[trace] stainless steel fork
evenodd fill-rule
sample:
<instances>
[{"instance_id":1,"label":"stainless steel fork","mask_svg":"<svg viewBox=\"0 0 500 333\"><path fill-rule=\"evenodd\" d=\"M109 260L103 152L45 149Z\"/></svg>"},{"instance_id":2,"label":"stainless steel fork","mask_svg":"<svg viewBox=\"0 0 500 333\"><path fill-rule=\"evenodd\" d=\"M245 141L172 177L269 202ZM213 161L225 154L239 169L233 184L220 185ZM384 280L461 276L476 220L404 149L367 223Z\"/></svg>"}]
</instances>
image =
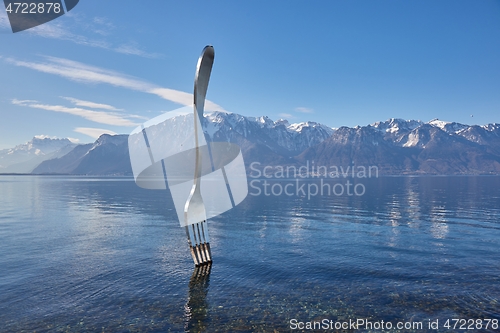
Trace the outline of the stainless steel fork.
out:
<instances>
[{"instance_id":1,"label":"stainless steel fork","mask_svg":"<svg viewBox=\"0 0 500 333\"><path fill-rule=\"evenodd\" d=\"M206 46L203 50L201 55L198 61L194 84L194 117L195 145L196 153L194 179L192 188L184 209L185 226L191 253L196 267L205 264L212 262L208 233L208 226L206 216L206 211L200 188L201 183L202 157L201 151L199 145L199 135L203 134L202 128L198 128L198 124L202 124L204 120L203 116L205 100L210 76L214 60L214 48L211 46Z\"/></svg>"}]
</instances>

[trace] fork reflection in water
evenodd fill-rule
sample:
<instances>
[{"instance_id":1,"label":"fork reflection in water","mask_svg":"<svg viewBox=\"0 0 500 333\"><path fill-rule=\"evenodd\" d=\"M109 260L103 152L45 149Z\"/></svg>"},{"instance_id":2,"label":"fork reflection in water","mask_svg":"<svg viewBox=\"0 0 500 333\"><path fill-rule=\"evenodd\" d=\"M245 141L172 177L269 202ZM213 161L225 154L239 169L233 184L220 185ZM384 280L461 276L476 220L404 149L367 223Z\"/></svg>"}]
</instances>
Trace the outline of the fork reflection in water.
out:
<instances>
[{"instance_id":1,"label":"fork reflection in water","mask_svg":"<svg viewBox=\"0 0 500 333\"><path fill-rule=\"evenodd\" d=\"M189 288L188 301L185 307L185 332L201 332L206 331L209 317L208 312L209 305L207 301L207 297L209 286L209 282L211 267L211 263L204 265L195 267L189 283Z\"/></svg>"}]
</instances>

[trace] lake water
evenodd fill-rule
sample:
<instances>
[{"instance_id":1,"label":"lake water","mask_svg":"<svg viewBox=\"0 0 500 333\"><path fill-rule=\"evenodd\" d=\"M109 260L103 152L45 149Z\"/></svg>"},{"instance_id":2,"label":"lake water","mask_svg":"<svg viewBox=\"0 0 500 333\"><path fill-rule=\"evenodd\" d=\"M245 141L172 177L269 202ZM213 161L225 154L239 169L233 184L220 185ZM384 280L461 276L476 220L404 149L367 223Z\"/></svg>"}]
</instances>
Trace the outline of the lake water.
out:
<instances>
[{"instance_id":1,"label":"lake water","mask_svg":"<svg viewBox=\"0 0 500 333\"><path fill-rule=\"evenodd\" d=\"M362 319L377 323L422 323L422 330L418 326L403 331L455 332L452 319L482 320L482 326L469 327L469 331L494 332L494 320L500 320L500 177L385 177L365 180L366 192L363 196L315 196L310 199L294 196L249 196L237 207L209 221L213 260L209 275L195 270L188 249L185 232L179 226L171 200L166 191L141 190L130 179L112 178L0 176L0 332L276 332L291 331L291 323L331 321L340 323ZM359 327L355 332L378 331L376 327ZM429 329L428 324L437 320L439 330ZM449 318L451 329L443 327ZM492 320L486 330L487 318Z\"/></svg>"}]
</instances>

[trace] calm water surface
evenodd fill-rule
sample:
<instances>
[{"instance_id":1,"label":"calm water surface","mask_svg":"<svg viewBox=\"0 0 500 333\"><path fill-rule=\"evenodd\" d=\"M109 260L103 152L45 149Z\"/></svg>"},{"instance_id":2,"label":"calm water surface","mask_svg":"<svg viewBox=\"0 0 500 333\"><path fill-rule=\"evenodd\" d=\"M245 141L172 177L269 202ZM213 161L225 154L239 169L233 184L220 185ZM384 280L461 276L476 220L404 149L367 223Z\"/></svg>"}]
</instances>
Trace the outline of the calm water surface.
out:
<instances>
[{"instance_id":1,"label":"calm water surface","mask_svg":"<svg viewBox=\"0 0 500 333\"><path fill-rule=\"evenodd\" d=\"M0 176L0 332L259 332L290 331L290 320L309 321L327 319L337 321L365 318L375 321L422 321L425 330L429 320L440 320L440 331L452 332L441 326L447 318L500 319L500 177L390 177L366 180L366 194L361 197L316 196L310 199L284 196L250 196L238 207L209 221L214 262L208 275L195 271L188 250L186 237L177 220L172 202L166 191L141 190L130 179L67 177ZM482 328L471 331L496 331Z\"/></svg>"}]
</instances>

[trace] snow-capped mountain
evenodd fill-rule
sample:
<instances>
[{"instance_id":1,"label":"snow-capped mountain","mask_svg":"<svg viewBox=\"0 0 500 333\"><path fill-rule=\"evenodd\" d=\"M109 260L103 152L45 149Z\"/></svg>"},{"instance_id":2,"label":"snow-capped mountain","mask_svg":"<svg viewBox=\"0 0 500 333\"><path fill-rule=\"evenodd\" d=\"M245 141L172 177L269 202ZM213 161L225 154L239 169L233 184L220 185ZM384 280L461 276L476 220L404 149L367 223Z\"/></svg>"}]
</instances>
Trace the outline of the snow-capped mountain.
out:
<instances>
[{"instance_id":1,"label":"snow-capped mountain","mask_svg":"<svg viewBox=\"0 0 500 333\"><path fill-rule=\"evenodd\" d=\"M63 174L111 175L126 175L132 173L128 149L128 135L113 135L103 134L93 144L81 145L77 146L69 153L61 157L45 161L32 171L36 174L46 174L50 173Z\"/></svg>"},{"instance_id":2,"label":"snow-capped mountain","mask_svg":"<svg viewBox=\"0 0 500 333\"><path fill-rule=\"evenodd\" d=\"M266 116L258 117L245 117L241 115L233 113L217 112L207 113L205 117L207 119L205 132L211 137L213 141L223 141L238 142L243 139L266 146L274 152L286 156L293 156L298 154L308 148L318 144L332 135L334 131L333 129L324 125L314 122L306 122L291 124L286 120L282 119L274 121Z\"/></svg>"},{"instance_id":3,"label":"snow-capped mountain","mask_svg":"<svg viewBox=\"0 0 500 333\"><path fill-rule=\"evenodd\" d=\"M382 121L369 125L374 128L380 132L386 140L392 141L401 145L405 145L401 142L406 134L417 128L424 123L419 120L406 120L395 118L390 119L382 122Z\"/></svg>"},{"instance_id":4,"label":"snow-capped mountain","mask_svg":"<svg viewBox=\"0 0 500 333\"><path fill-rule=\"evenodd\" d=\"M435 119L425 123L419 120L407 120L392 118L386 121L379 122L369 125L383 133L384 139L391 141L395 144L404 147L423 147L431 139L430 134L440 135L444 132L445 134L462 136L469 141L486 145L490 145L498 135L500 124L490 124L482 126L474 125L467 125L455 122L451 122Z\"/></svg>"},{"instance_id":5,"label":"snow-capped mountain","mask_svg":"<svg viewBox=\"0 0 500 333\"><path fill-rule=\"evenodd\" d=\"M341 164L350 165L378 166L382 173L389 174L414 173L447 174L457 174L500 173L500 127L497 123L481 126L475 125L471 126L457 123L434 120L427 123L412 120L390 119L389 120L362 127L351 128L341 127L328 139L316 146L306 150L296 158L302 163L308 160L312 160L321 165L337 165Z\"/></svg>"},{"instance_id":6,"label":"snow-capped mountain","mask_svg":"<svg viewBox=\"0 0 500 333\"><path fill-rule=\"evenodd\" d=\"M0 173L30 173L37 165L46 160L65 155L73 149L76 145L68 139L51 138L46 136L40 135L41 136L36 136L30 141L9 149L0 150Z\"/></svg>"},{"instance_id":7,"label":"snow-capped mountain","mask_svg":"<svg viewBox=\"0 0 500 333\"><path fill-rule=\"evenodd\" d=\"M274 121L267 117L245 117L234 113L215 112L206 114L203 129L213 141L229 141L237 144L241 147L246 166L259 161L261 166L272 165L303 165L308 162L326 166L350 166L354 165L377 166L382 174L500 174L500 124L490 124L482 126L440 121L435 119L426 123L416 120L391 119L364 126L358 126L354 128L342 127L335 130L321 124L313 122L294 124L282 119ZM43 162L35 169L34 173L105 174L131 174L126 135L113 136L103 135L93 144L78 146L68 154L59 158ZM186 130L186 122L189 116L179 116L168 120L176 124L167 124L178 131ZM149 129L152 135L167 123L160 123ZM165 144L172 144L169 138Z\"/></svg>"},{"instance_id":8,"label":"snow-capped mountain","mask_svg":"<svg viewBox=\"0 0 500 333\"><path fill-rule=\"evenodd\" d=\"M450 134L458 134L460 131L469 127L470 126L454 122L449 122L437 119L432 119L434 120L429 121L429 124L435 127L437 127Z\"/></svg>"},{"instance_id":9,"label":"snow-capped mountain","mask_svg":"<svg viewBox=\"0 0 500 333\"><path fill-rule=\"evenodd\" d=\"M398 133L406 131L410 131L422 125L424 123L419 120L405 120L397 118L392 118L386 121L380 121L373 124L371 126L382 132L389 133Z\"/></svg>"},{"instance_id":10,"label":"snow-capped mountain","mask_svg":"<svg viewBox=\"0 0 500 333\"><path fill-rule=\"evenodd\" d=\"M288 163L290 158L300 153L309 147L313 147L329 137L334 131L327 126L314 122L307 122L292 124L282 119L274 121L266 117L245 117L239 114L222 112L214 112L205 114L204 131L212 141L227 141L239 144L245 157L249 161L258 161L264 163ZM37 173L104 174L131 174L131 169L126 135L102 135L92 146L80 147L75 148L73 152L67 156L43 162L32 172ZM154 136L158 133L162 133L162 127L167 126L176 133L170 133L170 136L186 136L183 132L187 128L186 124L192 122L192 114L175 116L174 117L148 128L148 135ZM164 138L166 144L171 144L172 137Z\"/></svg>"}]
</instances>

